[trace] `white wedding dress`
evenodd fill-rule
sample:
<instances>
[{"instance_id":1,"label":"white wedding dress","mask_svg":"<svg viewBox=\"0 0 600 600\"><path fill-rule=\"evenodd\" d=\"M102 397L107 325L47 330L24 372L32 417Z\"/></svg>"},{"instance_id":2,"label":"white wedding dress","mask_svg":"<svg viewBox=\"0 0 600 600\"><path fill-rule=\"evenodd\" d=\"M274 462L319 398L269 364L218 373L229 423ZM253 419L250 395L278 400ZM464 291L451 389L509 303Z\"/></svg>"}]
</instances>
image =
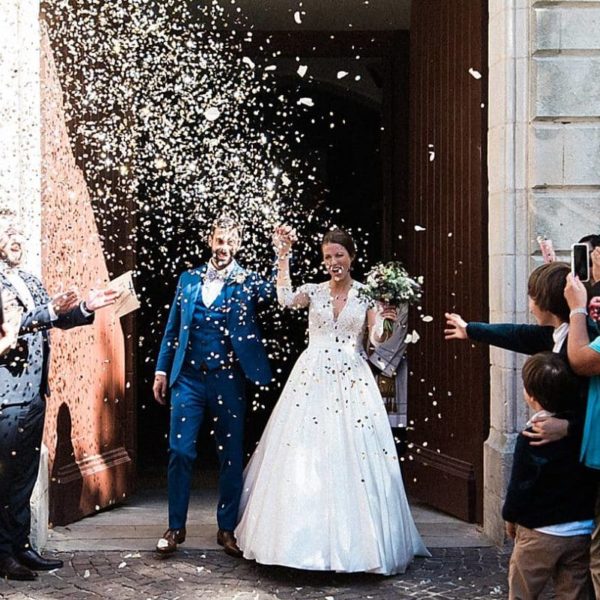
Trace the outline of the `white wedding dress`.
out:
<instances>
[{"instance_id":1,"label":"white wedding dress","mask_svg":"<svg viewBox=\"0 0 600 600\"><path fill-rule=\"evenodd\" d=\"M295 292L288 288L278 289L280 303L286 306L309 306L309 344L296 363L245 472L239 524L235 532L244 557L265 564L282 565L302 569L347 572L369 572L387 575L404 572L415 554L429 556L414 523L405 493L395 445L383 402L363 349L368 303L358 295L359 283L354 282L344 308L335 321L328 283L304 285Z\"/></svg>"}]
</instances>

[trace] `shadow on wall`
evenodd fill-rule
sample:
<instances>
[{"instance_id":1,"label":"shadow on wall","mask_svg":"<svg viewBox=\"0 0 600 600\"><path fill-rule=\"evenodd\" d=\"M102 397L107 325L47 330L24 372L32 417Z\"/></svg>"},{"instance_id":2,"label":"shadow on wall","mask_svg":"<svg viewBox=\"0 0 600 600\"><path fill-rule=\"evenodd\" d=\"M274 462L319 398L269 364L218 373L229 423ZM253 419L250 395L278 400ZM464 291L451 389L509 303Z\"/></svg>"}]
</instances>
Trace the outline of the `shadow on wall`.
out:
<instances>
[{"instance_id":1,"label":"shadow on wall","mask_svg":"<svg viewBox=\"0 0 600 600\"><path fill-rule=\"evenodd\" d=\"M56 422L56 444L51 475L51 480L53 484L61 487L60 499L57 494L52 494L50 500L50 509L54 525L69 524L71 516L77 514L81 515L80 500L83 487L83 482L80 469L75 459L75 453L72 441L72 421L69 407L66 403L62 403L58 411Z\"/></svg>"}]
</instances>

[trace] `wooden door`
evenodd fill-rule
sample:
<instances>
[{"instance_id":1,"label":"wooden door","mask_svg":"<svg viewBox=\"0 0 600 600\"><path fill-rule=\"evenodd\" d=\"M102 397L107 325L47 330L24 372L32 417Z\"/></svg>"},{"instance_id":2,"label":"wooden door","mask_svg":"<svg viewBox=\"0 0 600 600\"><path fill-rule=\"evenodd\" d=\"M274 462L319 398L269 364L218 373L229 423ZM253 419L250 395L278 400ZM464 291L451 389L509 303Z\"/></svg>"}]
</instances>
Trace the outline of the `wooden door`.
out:
<instances>
[{"instance_id":1,"label":"wooden door","mask_svg":"<svg viewBox=\"0 0 600 600\"><path fill-rule=\"evenodd\" d=\"M444 311L458 312L468 320L488 320L487 183L486 167L487 99L487 3L483 0L420 0L412 3L410 53L409 196L401 230L405 235L404 256L411 272L424 275L425 281L422 314L413 309L412 327L420 334L420 340L409 348L409 441L414 444L405 463L405 478L411 494L440 509L469 521L482 521L483 473L483 446L489 427L489 363L487 349L464 342L444 342ZM420 316L432 316L434 321L424 322Z\"/></svg>"}]
</instances>

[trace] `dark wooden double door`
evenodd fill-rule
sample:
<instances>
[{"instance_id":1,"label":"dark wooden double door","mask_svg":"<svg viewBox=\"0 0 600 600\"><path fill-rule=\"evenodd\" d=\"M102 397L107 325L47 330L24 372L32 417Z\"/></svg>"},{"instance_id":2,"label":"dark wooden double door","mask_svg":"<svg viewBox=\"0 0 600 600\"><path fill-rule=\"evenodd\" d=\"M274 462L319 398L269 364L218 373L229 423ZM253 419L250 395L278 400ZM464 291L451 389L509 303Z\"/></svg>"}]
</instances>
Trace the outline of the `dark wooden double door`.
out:
<instances>
[{"instance_id":1,"label":"dark wooden double door","mask_svg":"<svg viewBox=\"0 0 600 600\"><path fill-rule=\"evenodd\" d=\"M409 350L408 450L403 461L404 478L410 495L467 521L482 521L483 478L483 445L489 427L488 356L486 349L472 347L470 343L443 342L444 311L460 312L469 320L486 320L488 312L486 135L487 131L487 16L485 0L417 0L412 3L411 32L379 33L372 54L382 57L378 74L382 85L381 130L381 257L400 257L413 274L425 276L424 295L421 311L413 310L411 326L421 337ZM128 365L134 364L134 320L125 323ZM317 39L327 40L330 35L305 35L311 48ZM135 410L127 412L128 428L135 428ZM355 41L347 36L349 53L356 54ZM128 367L127 381L135 381L135 373ZM128 393L129 402L134 403L133 384ZM302 33L293 38L301 44ZM338 45L333 52L343 54ZM289 51L296 56L296 46Z\"/></svg>"}]
</instances>

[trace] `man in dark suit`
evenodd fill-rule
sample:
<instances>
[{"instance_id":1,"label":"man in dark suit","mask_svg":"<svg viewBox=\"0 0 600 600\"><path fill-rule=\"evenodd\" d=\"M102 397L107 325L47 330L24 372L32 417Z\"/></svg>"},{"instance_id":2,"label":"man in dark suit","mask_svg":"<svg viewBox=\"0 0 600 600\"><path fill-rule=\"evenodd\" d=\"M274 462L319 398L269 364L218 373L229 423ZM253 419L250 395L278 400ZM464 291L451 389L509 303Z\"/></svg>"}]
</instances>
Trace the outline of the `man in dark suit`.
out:
<instances>
[{"instance_id":1,"label":"man in dark suit","mask_svg":"<svg viewBox=\"0 0 600 600\"><path fill-rule=\"evenodd\" d=\"M245 411L245 379L264 386L271 381L272 376L256 314L259 303L276 299L274 283L261 279L258 274L242 268L234 259L241 242L241 227L230 217L222 217L214 223L208 240L212 255L209 263L181 274L169 315L157 362L153 394L157 402L165 405L168 386L171 390L168 481L169 501L169 527L155 548L160 555L170 555L184 539L193 465L196 457L196 437L207 412L214 420L214 427L220 465L217 541L229 555L242 557L233 533L237 520L243 481L243 434Z\"/></svg>"},{"instance_id":2,"label":"man in dark suit","mask_svg":"<svg viewBox=\"0 0 600 600\"><path fill-rule=\"evenodd\" d=\"M23 257L23 237L12 219L2 216L0 220L0 286L22 312L18 338L15 345L0 357L0 577L19 580L34 580L37 570L49 570L62 567L62 561L43 558L30 545L29 538L31 517L30 498L37 477L45 414L45 397L48 393L48 370L50 353L49 328L56 327L64 329L93 323L95 311L114 302L118 293L108 290L91 291L85 301L80 301L76 292L72 289L51 298L37 278L19 268Z\"/></svg>"}]
</instances>

